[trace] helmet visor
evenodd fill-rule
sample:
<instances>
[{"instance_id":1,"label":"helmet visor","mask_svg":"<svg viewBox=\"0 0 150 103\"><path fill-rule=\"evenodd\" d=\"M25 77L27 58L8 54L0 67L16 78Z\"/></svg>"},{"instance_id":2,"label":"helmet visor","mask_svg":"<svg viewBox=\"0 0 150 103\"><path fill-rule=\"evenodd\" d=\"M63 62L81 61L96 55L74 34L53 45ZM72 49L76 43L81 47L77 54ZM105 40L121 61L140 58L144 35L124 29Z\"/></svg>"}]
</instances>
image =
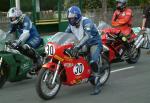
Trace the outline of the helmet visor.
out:
<instances>
[{"instance_id":1,"label":"helmet visor","mask_svg":"<svg viewBox=\"0 0 150 103\"><path fill-rule=\"evenodd\" d=\"M68 18L69 23L73 26L76 24L76 18L74 17L70 18Z\"/></svg>"},{"instance_id":2,"label":"helmet visor","mask_svg":"<svg viewBox=\"0 0 150 103\"><path fill-rule=\"evenodd\" d=\"M67 17L70 24L74 26L76 22L76 14L70 13L69 11L68 16L69 17Z\"/></svg>"}]
</instances>

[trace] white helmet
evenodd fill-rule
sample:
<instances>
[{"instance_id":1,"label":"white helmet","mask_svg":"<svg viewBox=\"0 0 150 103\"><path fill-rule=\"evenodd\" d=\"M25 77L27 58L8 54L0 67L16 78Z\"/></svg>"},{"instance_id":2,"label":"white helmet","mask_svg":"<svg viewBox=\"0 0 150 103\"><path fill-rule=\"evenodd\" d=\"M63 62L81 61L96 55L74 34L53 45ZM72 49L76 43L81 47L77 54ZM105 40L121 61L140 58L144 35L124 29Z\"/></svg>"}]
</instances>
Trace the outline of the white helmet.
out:
<instances>
[{"instance_id":1,"label":"white helmet","mask_svg":"<svg viewBox=\"0 0 150 103\"><path fill-rule=\"evenodd\" d=\"M7 14L7 17L10 18L10 22L13 24L17 24L20 20L20 18L22 15L22 11L19 9L15 7L11 7L13 8L10 8Z\"/></svg>"}]
</instances>

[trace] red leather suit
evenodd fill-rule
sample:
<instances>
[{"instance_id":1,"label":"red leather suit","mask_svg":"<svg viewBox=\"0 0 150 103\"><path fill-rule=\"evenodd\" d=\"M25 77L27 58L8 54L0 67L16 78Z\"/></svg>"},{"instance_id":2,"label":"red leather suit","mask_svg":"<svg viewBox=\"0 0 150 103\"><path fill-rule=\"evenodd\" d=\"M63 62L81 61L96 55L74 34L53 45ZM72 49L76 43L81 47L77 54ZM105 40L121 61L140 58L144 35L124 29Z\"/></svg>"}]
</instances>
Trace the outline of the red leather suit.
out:
<instances>
[{"instance_id":1,"label":"red leather suit","mask_svg":"<svg viewBox=\"0 0 150 103\"><path fill-rule=\"evenodd\" d=\"M123 35L128 36L130 33L131 35L131 29L132 31L131 27L132 21L132 10L128 8L126 8L121 12L118 10L115 11L112 18L112 25L115 29L116 27L116 33L117 33L119 29Z\"/></svg>"}]
</instances>

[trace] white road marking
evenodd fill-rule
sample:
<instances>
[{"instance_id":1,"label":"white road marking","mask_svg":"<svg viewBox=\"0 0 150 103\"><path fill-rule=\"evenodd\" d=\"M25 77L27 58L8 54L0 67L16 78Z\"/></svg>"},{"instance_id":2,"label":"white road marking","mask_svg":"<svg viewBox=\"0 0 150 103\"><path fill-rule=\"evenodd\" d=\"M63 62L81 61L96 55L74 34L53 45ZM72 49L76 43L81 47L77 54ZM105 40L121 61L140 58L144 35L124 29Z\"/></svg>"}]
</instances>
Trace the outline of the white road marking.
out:
<instances>
[{"instance_id":1,"label":"white road marking","mask_svg":"<svg viewBox=\"0 0 150 103\"><path fill-rule=\"evenodd\" d=\"M130 69L135 68L135 66L132 66L123 68L119 69L113 70L110 72L113 73L121 71Z\"/></svg>"}]
</instances>

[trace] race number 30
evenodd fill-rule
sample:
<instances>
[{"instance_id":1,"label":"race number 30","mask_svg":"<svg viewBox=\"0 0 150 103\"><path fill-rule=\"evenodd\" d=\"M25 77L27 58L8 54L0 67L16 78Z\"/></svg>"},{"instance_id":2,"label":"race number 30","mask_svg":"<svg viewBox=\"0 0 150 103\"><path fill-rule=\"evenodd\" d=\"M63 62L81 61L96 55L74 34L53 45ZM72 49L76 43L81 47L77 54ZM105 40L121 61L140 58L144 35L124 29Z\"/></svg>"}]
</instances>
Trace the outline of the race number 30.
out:
<instances>
[{"instance_id":1,"label":"race number 30","mask_svg":"<svg viewBox=\"0 0 150 103\"><path fill-rule=\"evenodd\" d=\"M45 48L46 55L47 54L50 56L54 54L55 53L55 49L53 45L51 44L47 44Z\"/></svg>"},{"instance_id":2,"label":"race number 30","mask_svg":"<svg viewBox=\"0 0 150 103\"><path fill-rule=\"evenodd\" d=\"M74 66L73 71L75 75L79 75L83 73L84 69L84 65L82 63L78 63Z\"/></svg>"}]
</instances>

